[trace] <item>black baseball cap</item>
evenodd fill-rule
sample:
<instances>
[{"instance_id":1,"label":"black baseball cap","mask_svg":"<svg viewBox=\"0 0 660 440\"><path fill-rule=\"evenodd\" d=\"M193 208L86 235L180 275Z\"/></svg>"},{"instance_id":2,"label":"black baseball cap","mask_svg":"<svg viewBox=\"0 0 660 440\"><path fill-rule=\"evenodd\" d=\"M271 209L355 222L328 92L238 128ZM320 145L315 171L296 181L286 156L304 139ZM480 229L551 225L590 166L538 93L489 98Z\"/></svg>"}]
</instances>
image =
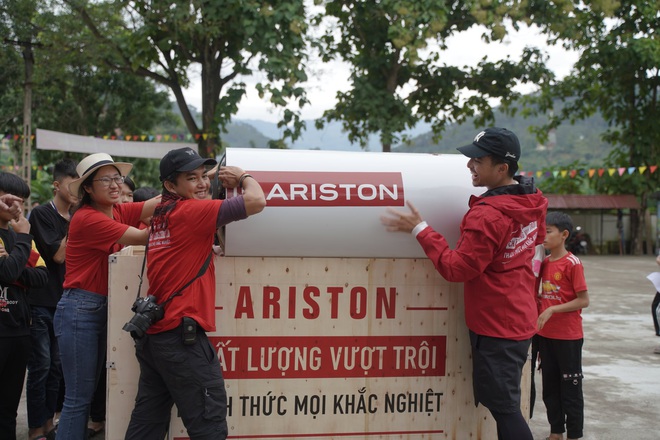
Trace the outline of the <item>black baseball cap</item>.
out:
<instances>
[{"instance_id":1,"label":"black baseball cap","mask_svg":"<svg viewBox=\"0 0 660 440\"><path fill-rule=\"evenodd\" d=\"M216 166L217 162L215 159L209 158L202 158L194 149L187 147L171 150L160 160L160 178L161 182L166 180L167 178L175 173L186 172L194 170L202 165Z\"/></svg>"},{"instance_id":2,"label":"black baseball cap","mask_svg":"<svg viewBox=\"0 0 660 440\"><path fill-rule=\"evenodd\" d=\"M478 133L471 144L457 148L464 155L471 158L477 158L489 155L493 155L512 162L518 162L521 155L521 150L519 141L516 135L512 132L504 128L491 127L484 130Z\"/></svg>"}]
</instances>

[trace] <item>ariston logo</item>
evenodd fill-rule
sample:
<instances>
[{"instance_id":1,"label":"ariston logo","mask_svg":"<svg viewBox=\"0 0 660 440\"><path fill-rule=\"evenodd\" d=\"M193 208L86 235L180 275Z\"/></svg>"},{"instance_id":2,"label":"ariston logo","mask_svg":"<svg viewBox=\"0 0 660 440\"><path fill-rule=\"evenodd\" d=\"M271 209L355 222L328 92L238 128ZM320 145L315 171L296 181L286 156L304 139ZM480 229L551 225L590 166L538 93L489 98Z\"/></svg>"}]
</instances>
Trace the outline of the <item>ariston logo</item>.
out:
<instances>
[{"instance_id":1,"label":"ariston logo","mask_svg":"<svg viewBox=\"0 0 660 440\"><path fill-rule=\"evenodd\" d=\"M249 171L260 184L266 196L268 207L319 207L326 206L330 207L345 206L404 206L404 192L401 172L334 172L268 171Z\"/></svg>"}]
</instances>

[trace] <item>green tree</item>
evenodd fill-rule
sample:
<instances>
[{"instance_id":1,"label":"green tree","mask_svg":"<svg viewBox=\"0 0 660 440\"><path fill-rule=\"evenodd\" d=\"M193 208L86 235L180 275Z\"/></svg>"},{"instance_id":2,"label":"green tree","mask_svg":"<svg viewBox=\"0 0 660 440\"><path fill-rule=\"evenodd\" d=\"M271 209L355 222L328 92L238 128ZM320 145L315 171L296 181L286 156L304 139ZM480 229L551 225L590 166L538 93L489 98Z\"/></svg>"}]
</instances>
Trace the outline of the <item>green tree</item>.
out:
<instances>
[{"instance_id":1,"label":"green tree","mask_svg":"<svg viewBox=\"0 0 660 440\"><path fill-rule=\"evenodd\" d=\"M210 157L216 153L217 138L220 128L228 123L246 92L246 84L240 79L261 71L266 80L256 86L261 97L269 95L271 105L283 107L294 101L301 107L307 103L304 90L299 84L307 79L304 71L306 22L303 0L277 1L237 0L218 2L204 0L157 2L63 0L91 31L94 37L94 44L85 47L72 38L67 45L79 51L93 51L102 55L105 64L115 70L133 73L160 83L170 89L176 100L188 130L200 141L200 150ZM183 91L191 82L191 72L198 68L201 78L202 110L201 128L190 112ZM295 139L304 125L296 111L285 109L280 126L285 127L284 135ZM205 139L200 135L205 133L213 135Z\"/></svg>"},{"instance_id":2,"label":"green tree","mask_svg":"<svg viewBox=\"0 0 660 440\"><path fill-rule=\"evenodd\" d=\"M660 112L658 104L658 92L660 88L660 39L658 35L660 24L659 4L657 0L597 0L579 4L567 1L531 3L535 21L544 28L552 40L581 53L570 75L556 84L547 84L540 94L529 99L535 105L540 105L541 112L552 109L552 99L564 99L568 104L552 117L548 126L539 128L544 131L563 122L586 118L599 111L610 127L602 135L604 140L614 145L616 149L609 157L607 165L611 167L635 167L657 165L659 157L660 132L657 128ZM636 222L634 235L635 253L640 253L649 194L660 188L660 179L658 173L646 177L630 175L616 181L624 186L615 185L610 178L596 188L603 193L632 193L638 196L643 207L641 221Z\"/></svg>"},{"instance_id":3,"label":"green tree","mask_svg":"<svg viewBox=\"0 0 660 440\"><path fill-rule=\"evenodd\" d=\"M422 120L432 123L434 134L438 136L447 124L459 123L475 115L475 123L481 125L493 119L492 98L500 98L504 106L519 96L513 89L516 84L545 82L553 75L545 68L543 55L537 49L525 49L517 63L508 58L492 63L485 56L475 68L459 67L443 64L442 55L448 48L447 38L479 25L484 26L483 39L490 42L503 39L507 32L505 22L515 27L525 18L524 10L517 1L503 2L486 2L427 0L315 0L316 4L323 6L323 11L315 16L314 24L328 23L327 30L316 45L324 60L341 59L351 64L350 91L337 93L337 105L316 122L318 126L333 120L341 121L352 142L358 141L364 146L370 133L380 133L383 151L389 151L398 134Z\"/></svg>"},{"instance_id":4,"label":"green tree","mask_svg":"<svg viewBox=\"0 0 660 440\"><path fill-rule=\"evenodd\" d=\"M54 14L44 1L7 0L0 5L0 29L7 30L8 39L12 44L3 44L0 57L7 62L0 71L1 84L0 93L0 130L9 134L21 134L23 114L23 61L21 57L22 46L13 42L34 42L34 60L32 118L34 127L92 136L120 133L136 135L147 133L160 121L173 118L167 93L163 87L159 88L149 79L136 77L130 73L114 71L100 64L93 51L71 52L64 43L65 38L76 38L79 42L92 41L90 33L80 21L72 21L70 17ZM157 161L129 159L134 165L138 180L154 185L158 183ZM54 151L33 150L34 165L45 170L61 157L71 157L78 160L84 155ZM37 186L46 182L46 187L50 187L49 178L38 172L30 184ZM12 142L15 156L20 142ZM43 195L49 191L36 191ZM10 164L19 162L13 159Z\"/></svg>"}]
</instances>

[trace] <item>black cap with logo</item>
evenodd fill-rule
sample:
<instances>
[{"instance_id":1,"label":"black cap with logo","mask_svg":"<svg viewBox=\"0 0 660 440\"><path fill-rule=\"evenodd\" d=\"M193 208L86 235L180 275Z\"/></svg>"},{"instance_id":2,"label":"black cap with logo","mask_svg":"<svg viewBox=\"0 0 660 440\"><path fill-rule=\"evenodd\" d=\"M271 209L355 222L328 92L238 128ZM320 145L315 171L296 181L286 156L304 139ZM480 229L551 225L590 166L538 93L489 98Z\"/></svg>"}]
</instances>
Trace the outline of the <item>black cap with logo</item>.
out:
<instances>
[{"instance_id":1,"label":"black cap with logo","mask_svg":"<svg viewBox=\"0 0 660 440\"><path fill-rule=\"evenodd\" d=\"M516 135L512 132L504 128L493 127L484 130L477 134L471 144L457 148L464 155L471 158L477 158L489 155L494 155L511 162L518 162L520 158L521 152L520 144Z\"/></svg>"},{"instance_id":2,"label":"black cap with logo","mask_svg":"<svg viewBox=\"0 0 660 440\"><path fill-rule=\"evenodd\" d=\"M160 161L160 180L163 181L175 173L186 172L194 170L200 166L203 165L215 166L217 164L216 160L209 158L202 158L194 149L187 147L169 151Z\"/></svg>"}]
</instances>

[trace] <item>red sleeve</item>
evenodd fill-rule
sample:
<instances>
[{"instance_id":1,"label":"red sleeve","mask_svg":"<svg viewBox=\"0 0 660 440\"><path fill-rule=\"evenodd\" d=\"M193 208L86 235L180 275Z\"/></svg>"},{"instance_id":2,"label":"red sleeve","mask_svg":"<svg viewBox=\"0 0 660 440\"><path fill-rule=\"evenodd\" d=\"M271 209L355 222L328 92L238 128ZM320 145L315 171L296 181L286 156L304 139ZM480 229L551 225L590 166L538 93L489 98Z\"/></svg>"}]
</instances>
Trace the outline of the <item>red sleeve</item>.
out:
<instances>
[{"instance_id":1,"label":"red sleeve","mask_svg":"<svg viewBox=\"0 0 660 440\"><path fill-rule=\"evenodd\" d=\"M574 293L576 294L580 292L587 291L587 287L586 280L584 274L584 268L581 262L580 264L576 264L572 266L571 280Z\"/></svg>"},{"instance_id":2,"label":"red sleeve","mask_svg":"<svg viewBox=\"0 0 660 440\"><path fill-rule=\"evenodd\" d=\"M67 252L71 246L73 241L78 245L79 243L81 252L86 248L99 249L97 250L108 251L121 237L125 233L129 226L111 218L95 209L92 208L84 211L81 210L74 215L70 225L69 236L69 240L67 244ZM69 257L67 253L67 269Z\"/></svg>"},{"instance_id":3,"label":"red sleeve","mask_svg":"<svg viewBox=\"0 0 660 440\"><path fill-rule=\"evenodd\" d=\"M504 223L496 218L484 218L491 211L500 215L496 210L477 209L473 208L463 220L461 236L455 250L450 249L444 237L429 227L418 234L417 238L423 249L438 271L448 282L464 282L477 277L491 264L500 246L498 238L502 234L501 230Z\"/></svg>"},{"instance_id":4,"label":"red sleeve","mask_svg":"<svg viewBox=\"0 0 660 440\"><path fill-rule=\"evenodd\" d=\"M130 203L115 204L113 208L114 209L115 219L117 221L137 228L140 224L140 220L142 212L145 202L132 202Z\"/></svg>"}]
</instances>

